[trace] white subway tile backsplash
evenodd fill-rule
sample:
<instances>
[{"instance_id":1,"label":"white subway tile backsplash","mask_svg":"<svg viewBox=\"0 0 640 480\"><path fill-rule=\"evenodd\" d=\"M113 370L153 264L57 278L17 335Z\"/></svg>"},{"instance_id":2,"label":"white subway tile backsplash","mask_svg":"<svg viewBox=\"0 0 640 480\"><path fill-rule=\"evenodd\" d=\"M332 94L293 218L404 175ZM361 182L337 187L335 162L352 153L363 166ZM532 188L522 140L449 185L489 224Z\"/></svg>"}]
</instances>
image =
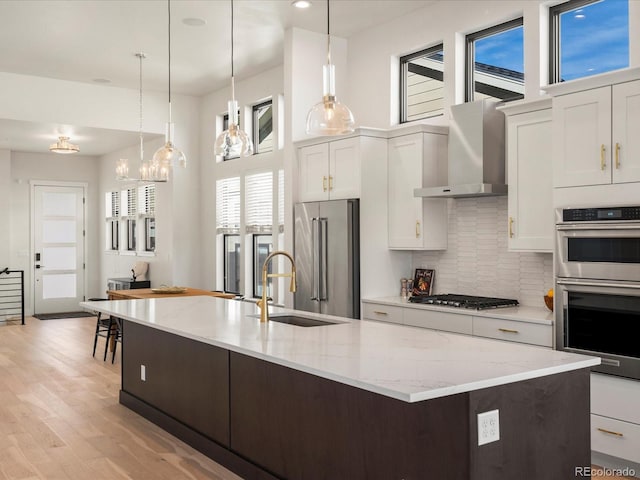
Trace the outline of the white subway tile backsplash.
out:
<instances>
[{"instance_id":1,"label":"white subway tile backsplash","mask_svg":"<svg viewBox=\"0 0 640 480\"><path fill-rule=\"evenodd\" d=\"M511 298L517 298L522 305L535 306L544 306L543 296L553 285L553 259L551 253L528 253L508 252L507 247L507 196L448 200L448 247L446 251L414 252L412 256L412 268L432 268L436 270L434 293L453 293Z\"/></svg>"}]
</instances>

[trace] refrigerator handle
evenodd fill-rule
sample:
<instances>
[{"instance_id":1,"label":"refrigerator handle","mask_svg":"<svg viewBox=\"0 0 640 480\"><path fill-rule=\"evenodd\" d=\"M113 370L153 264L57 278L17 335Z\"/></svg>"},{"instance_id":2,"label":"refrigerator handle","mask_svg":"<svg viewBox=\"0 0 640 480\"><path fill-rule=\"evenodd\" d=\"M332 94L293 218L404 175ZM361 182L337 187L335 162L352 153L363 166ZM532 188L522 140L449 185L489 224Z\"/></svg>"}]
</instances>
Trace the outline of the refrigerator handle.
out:
<instances>
[{"instance_id":1,"label":"refrigerator handle","mask_svg":"<svg viewBox=\"0 0 640 480\"><path fill-rule=\"evenodd\" d=\"M320 266L319 249L319 222L317 218L312 218L312 230L311 234L312 248L312 272L311 279L312 283L311 288L311 295L310 300L315 301L319 301L319 287L318 274Z\"/></svg>"},{"instance_id":2,"label":"refrigerator handle","mask_svg":"<svg viewBox=\"0 0 640 480\"><path fill-rule=\"evenodd\" d=\"M319 283L320 286L319 291L319 300L323 301L327 301L327 283L328 279L327 274L327 256L328 234L328 218L320 218L320 234L321 238L320 245L320 262Z\"/></svg>"}]
</instances>

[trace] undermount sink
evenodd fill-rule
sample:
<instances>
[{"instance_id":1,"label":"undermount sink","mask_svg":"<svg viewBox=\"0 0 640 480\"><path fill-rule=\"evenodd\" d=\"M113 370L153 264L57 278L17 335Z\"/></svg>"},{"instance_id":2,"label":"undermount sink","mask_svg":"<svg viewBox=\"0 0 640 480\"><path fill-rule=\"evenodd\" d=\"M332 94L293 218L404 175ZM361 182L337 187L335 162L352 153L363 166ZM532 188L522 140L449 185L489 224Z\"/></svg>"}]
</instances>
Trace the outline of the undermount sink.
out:
<instances>
[{"instance_id":1,"label":"undermount sink","mask_svg":"<svg viewBox=\"0 0 640 480\"><path fill-rule=\"evenodd\" d=\"M290 315L272 315L269 317L269 321L277 322L304 327L324 326L328 325L332 325L336 324L336 323L315 319Z\"/></svg>"}]
</instances>

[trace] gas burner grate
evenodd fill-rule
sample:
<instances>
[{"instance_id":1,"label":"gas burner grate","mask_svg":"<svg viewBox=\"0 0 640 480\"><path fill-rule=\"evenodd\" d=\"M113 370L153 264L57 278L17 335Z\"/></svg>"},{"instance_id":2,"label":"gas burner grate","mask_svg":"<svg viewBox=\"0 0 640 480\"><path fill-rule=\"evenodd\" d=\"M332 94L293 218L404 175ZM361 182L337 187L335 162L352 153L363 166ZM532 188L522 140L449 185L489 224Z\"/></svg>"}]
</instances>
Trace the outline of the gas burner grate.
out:
<instances>
[{"instance_id":1,"label":"gas burner grate","mask_svg":"<svg viewBox=\"0 0 640 480\"><path fill-rule=\"evenodd\" d=\"M417 295L409 298L409 302L417 303L447 306L458 308L464 308L478 310L516 306L520 303L514 299L507 299L475 296L452 294L444 294L438 295L425 296Z\"/></svg>"}]
</instances>

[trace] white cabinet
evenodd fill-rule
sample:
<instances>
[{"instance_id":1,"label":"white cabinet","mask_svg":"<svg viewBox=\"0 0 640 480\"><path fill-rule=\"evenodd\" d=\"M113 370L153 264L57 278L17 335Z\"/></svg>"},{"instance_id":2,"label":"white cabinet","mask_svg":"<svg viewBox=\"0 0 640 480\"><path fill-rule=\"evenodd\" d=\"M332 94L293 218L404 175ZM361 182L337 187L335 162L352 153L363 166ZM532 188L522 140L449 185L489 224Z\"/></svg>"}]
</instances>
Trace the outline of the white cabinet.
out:
<instances>
[{"instance_id":1,"label":"white cabinet","mask_svg":"<svg viewBox=\"0 0 640 480\"><path fill-rule=\"evenodd\" d=\"M363 318L368 320L383 321L381 322L401 324L403 323L403 308L399 307L380 304L363 303Z\"/></svg>"},{"instance_id":2,"label":"white cabinet","mask_svg":"<svg viewBox=\"0 0 640 480\"><path fill-rule=\"evenodd\" d=\"M302 147L298 149L298 198L299 202L354 198L360 198L360 137L353 137Z\"/></svg>"},{"instance_id":3,"label":"white cabinet","mask_svg":"<svg viewBox=\"0 0 640 480\"><path fill-rule=\"evenodd\" d=\"M472 315L452 313L422 309L406 308L404 314L404 324L407 325L455 333L459 333L472 335Z\"/></svg>"},{"instance_id":4,"label":"white cabinet","mask_svg":"<svg viewBox=\"0 0 640 480\"><path fill-rule=\"evenodd\" d=\"M591 428L592 450L623 459L638 463L640 462L640 382L607 375L591 373Z\"/></svg>"},{"instance_id":5,"label":"white cabinet","mask_svg":"<svg viewBox=\"0 0 640 480\"><path fill-rule=\"evenodd\" d=\"M440 133L419 132L389 138L388 145L388 231L390 249L419 250L439 250L447 248L447 208L446 199L426 199L414 197L414 189L446 184L445 166L447 150L447 136L444 132Z\"/></svg>"},{"instance_id":6,"label":"white cabinet","mask_svg":"<svg viewBox=\"0 0 640 480\"><path fill-rule=\"evenodd\" d=\"M553 330L551 325L533 323L487 317L473 316L473 335L478 336L497 339L548 347L552 347L553 337Z\"/></svg>"},{"instance_id":7,"label":"white cabinet","mask_svg":"<svg viewBox=\"0 0 640 480\"><path fill-rule=\"evenodd\" d=\"M553 100L553 143L554 187L563 187L632 182L640 182L640 137L637 133L640 129L640 80L636 80L557 96Z\"/></svg>"},{"instance_id":8,"label":"white cabinet","mask_svg":"<svg viewBox=\"0 0 640 480\"><path fill-rule=\"evenodd\" d=\"M547 99L543 102L537 101L529 105L509 106L502 109L506 116L508 177L508 248L512 251L552 252L554 244L554 231L552 169L552 150L551 146L552 126L551 101Z\"/></svg>"}]
</instances>

